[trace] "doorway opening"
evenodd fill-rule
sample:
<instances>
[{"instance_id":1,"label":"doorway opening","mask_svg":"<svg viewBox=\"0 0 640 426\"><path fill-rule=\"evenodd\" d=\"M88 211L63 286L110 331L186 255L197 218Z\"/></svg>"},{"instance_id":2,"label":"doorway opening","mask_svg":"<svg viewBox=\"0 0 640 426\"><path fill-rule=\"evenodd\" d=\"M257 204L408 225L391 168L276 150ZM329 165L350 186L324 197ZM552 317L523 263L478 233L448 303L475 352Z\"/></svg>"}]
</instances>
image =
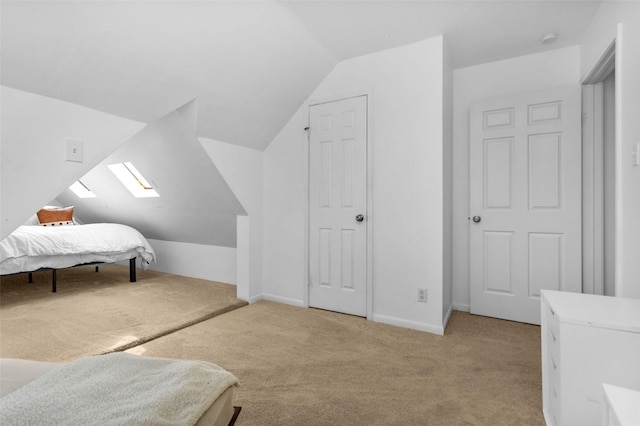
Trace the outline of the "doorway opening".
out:
<instances>
[{"instance_id":1,"label":"doorway opening","mask_svg":"<svg viewBox=\"0 0 640 426\"><path fill-rule=\"evenodd\" d=\"M615 40L607 49L595 67L583 81L583 233L583 293L615 296L615 206L616 202L615 161L616 154L615 109Z\"/></svg>"}]
</instances>

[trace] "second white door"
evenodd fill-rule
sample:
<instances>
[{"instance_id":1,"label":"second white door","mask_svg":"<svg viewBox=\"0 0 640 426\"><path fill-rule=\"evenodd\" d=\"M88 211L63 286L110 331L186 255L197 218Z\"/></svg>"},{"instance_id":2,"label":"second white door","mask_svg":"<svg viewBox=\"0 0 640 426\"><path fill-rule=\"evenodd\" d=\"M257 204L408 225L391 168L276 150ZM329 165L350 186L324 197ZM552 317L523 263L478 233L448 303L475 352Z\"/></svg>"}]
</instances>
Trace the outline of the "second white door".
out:
<instances>
[{"instance_id":1,"label":"second white door","mask_svg":"<svg viewBox=\"0 0 640 426\"><path fill-rule=\"evenodd\" d=\"M472 107L470 114L470 193L470 307L471 313L536 324L540 324L540 289L581 292L581 179L580 86L481 101Z\"/></svg>"},{"instance_id":2,"label":"second white door","mask_svg":"<svg viewBox=\"0 0 640 426\"><path fill-rule=\"evenodd\" d=\"M314 307L361 316L367 316L366 290L367 285L367 96L360 96L311 106L309 112L309 148L310 164L309 219L309 305Z\"/></svg>"}]
</instances>

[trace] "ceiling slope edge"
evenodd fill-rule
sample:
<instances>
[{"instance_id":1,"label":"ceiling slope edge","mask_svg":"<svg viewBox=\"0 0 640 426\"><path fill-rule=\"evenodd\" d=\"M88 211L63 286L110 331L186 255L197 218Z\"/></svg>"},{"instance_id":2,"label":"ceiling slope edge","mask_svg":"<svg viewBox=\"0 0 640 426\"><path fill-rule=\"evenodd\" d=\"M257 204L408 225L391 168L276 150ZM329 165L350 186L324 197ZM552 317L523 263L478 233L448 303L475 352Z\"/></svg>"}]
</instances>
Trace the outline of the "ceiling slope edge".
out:
<instances>
[{"instance_id":1,"label":"ceiling slope edge","mask_svg":"<svg viewBox=\"0 0 640 426\"><path fill-rule=\"evenodd\" d=\"M5 86L0 86L1 119L0 191L1 195L1 238L3 238L35 214L38 209L47 204L77 179L83 175L141 130L146 124L71 103ZM68 140L81 142L83 150L82 162L66 161L65 151Z\"/></svg>"},{"instance_id":2,"label":"ceiling slope edge","mask_svg":"<svg viewBox=\"0 0 640 426\"><path fill-rule=\"evenodd\" d=\"M194 118L197 114L197 101L193 100L151 123L83 177L82 181L96 194L96 198L79 199L69 190L64 191L57 199L63 203L75 205L79 216L85 223L106 222L123 223L136 228L148 238L160 240L228 247L236 247L236 217L247 213L211 159L195 136ZM107 166L123 162L131 162L157 192L160 197L146 198L134 198L115 177Z\"/></svg>"}]
</instances>

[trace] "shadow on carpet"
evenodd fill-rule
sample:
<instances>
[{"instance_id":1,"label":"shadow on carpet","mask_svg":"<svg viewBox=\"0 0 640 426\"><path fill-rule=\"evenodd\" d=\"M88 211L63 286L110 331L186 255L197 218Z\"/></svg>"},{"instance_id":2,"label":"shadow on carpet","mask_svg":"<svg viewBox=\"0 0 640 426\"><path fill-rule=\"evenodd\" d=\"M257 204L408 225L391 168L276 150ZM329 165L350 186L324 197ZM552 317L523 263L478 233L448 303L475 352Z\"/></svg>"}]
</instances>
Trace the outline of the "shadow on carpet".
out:
<instances>
[{"instance_id":1,"label":"shadow on carpet","mask_svg":"<svg viewBox=\"0 0 640 426\"><path fill-rule=\"evenodd\" d=\"M51 271L33 273L33 283L27 283L27 273L0 277L0 357L63 362L87 356L125 350L246 305L245 301L236 298L236 286L222 283L152 271L138 270L137 282L129 283L129 267L118 265L103 265L96 273L94 267L81 267L59 270L57 294L51 292Z\"/></svg>"}]
</instances>

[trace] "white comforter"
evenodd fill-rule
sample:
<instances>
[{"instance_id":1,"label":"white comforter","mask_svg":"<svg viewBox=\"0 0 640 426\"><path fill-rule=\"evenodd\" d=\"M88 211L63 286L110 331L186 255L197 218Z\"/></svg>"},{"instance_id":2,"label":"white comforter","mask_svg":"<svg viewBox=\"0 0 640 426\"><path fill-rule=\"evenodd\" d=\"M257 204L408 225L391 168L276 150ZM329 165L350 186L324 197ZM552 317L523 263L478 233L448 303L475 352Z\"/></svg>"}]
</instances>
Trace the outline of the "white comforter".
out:
<instances>
[{"instance_id":1,"label":"white comforter","mask_svg":"<svg viewBox=\"0 0 640 426\"><path fill-rule=\"evenodd\" d=\"M183 361L151 358L122 353L113 353L108 355L84 358L56 368L0 399L0 424L51 425L193 425L219 396L229 387L238 384L234 375L214 364L201 361Z\"/></svg>"},{"instance_id":2,"label":"white comforter","mask_svg":"<svg viewBox=\"0 0 640 426\"><path fill-rule=\"evenodd\" d=\"M33 226L22 226L0 241L0 274L8 274L20 272L34 271L41 268L63 268L85 263L96 262L112 263L129 259L135 257L142 257L145 269L149 262L155 261L155 253L149 243L140 232L133 228L122 224L100 223L94 224L53 227Z\"/></svg>"}]
</instances>

